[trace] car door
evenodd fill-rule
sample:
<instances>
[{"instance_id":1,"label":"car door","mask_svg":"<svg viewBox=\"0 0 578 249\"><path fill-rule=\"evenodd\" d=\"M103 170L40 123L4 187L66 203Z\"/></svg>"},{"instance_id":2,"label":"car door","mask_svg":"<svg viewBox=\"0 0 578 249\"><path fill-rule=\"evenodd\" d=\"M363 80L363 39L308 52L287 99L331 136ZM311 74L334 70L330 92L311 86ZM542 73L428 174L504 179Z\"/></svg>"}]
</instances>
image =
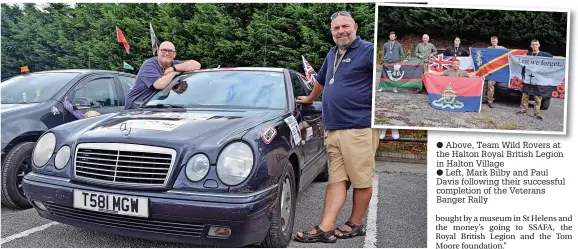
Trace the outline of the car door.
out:
<instances>
[{"instance_id":1,"label":"car door","mask_svg":"<svg viewBox=\"0 0 578 249\"><path fill-rule=\"evenodd\" d=\"M75 112L79 112L85 114L90 111L94 111L98 114L104 114L118 112L123 109L122 94L119 93L120 85L119 87L114 75L110 74L99 74L90 76L77 85L66 97L63 103L67 101L71 103ZM69 114L65 121L68 122L78 119L73 116L73 114Z\"/></svg>"}]
</instances>

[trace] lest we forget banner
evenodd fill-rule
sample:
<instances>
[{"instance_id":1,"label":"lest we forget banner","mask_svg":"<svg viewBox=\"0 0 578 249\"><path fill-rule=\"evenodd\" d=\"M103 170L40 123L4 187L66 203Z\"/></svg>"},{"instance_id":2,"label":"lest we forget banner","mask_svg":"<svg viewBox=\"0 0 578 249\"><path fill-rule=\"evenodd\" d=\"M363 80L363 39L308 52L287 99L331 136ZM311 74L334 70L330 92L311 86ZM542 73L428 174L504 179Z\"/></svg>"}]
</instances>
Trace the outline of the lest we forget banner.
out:
<instances>
[{"instance_id":1,"label":"lest we forget banner","mask_svg":"<svg viewBox=\"0 0 578 249\"><path fill-rule=\"evenodd\" d=\"M434 109L457 112L480 112L481 108L483 84L483 79L480 77L473 77L469 78L465 77L457 77L441 76L428 74L424 74L422 78L428 94L430 104Z\"/></svg>"},{"instance_id":2,"label":"lest we forget banner","mask_svg":"<svg viewBox=\"0 0 578 249\"><path fill-rule=\"evenodd\" d=\"M565 81L565 72L566 58L558 58L534 56L529 56L509 55L509 69L510 73L509 80L510 84L518 87L523 93L527 93L531 95L547 97L551 96L552 92L556 91L561 82Z\"/></svg>"},{"instance_id":3,"label":"lest we forget banner","mask_svg":"<svg viewBox=\"0 0 578 249\"><path fill-rule=\"evenodd\" d=\"M424 72L423 67L422 60L415 58L411 58L399 63L395 63L383 64L382 69L380 80L380 86L384 88L422 88L423 82L421 77Z\"/></svg>"}]
</instances>

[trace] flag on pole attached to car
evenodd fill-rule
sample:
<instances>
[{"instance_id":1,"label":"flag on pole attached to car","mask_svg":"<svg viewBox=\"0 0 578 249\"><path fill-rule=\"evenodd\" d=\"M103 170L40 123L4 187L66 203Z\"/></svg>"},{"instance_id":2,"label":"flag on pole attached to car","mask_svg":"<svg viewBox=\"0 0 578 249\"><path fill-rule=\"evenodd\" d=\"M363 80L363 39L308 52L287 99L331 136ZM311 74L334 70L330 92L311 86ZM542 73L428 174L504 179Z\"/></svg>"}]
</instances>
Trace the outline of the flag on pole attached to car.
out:
<instances>
[{"instance_id":1,"label":"flag on pole attached to car","mask_svg":"<svg viewBox=\"0 0 578 249\"><path fill-rule=\"evenodd\" d=\"M154 56L156 52L157 54L158 46L158 39L155 34L153 30L152 24L150 22L149 24L150 28L151 44L153 54Z\"/></svg>"},{"instance_id":2,"label":"flag on pole attached to car","mask_svg":"<svg viewBox=\"0 0 578 249\"><path fill-rule=\"evenodd\" d=\"M123 68L129 70L134 70L134 68L132 66L125 62L123 62Z\"/></svg>"},{"instance_id":3,"label":"flag on pole attached to car","mask_svg":"<svg viewBox=\"0 0 578 249\"><path fill-rule=\"evenodd\" d=\"M130 48L130 46L127 41L122 31L116 26L115 28L116 28L117 39L118 43L122 43L123 44L125 49L128 55Z\"/></svg>"},{"instance_id":4,"label":"flag on pole attached to car","mask_svg":"<svg viewBox=\"0 0 578 249\"><path fill-rule=\"evenodd\" d=\"M303 64L306 80L305 78L306 84L309 90L312 90L314 86L315 82L317 82L316 78L317 76L317 74L313 68L303 55L302 56Z\"/></svg>"}]
</instances>

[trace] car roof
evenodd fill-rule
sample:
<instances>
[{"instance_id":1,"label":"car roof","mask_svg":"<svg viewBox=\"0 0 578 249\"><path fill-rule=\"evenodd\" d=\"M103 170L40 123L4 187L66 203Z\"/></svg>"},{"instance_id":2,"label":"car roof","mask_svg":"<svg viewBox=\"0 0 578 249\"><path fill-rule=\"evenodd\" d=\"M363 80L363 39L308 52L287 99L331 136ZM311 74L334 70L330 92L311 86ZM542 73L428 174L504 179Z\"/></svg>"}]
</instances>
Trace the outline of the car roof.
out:
<instances>
[{"instance_id":1,"label":"car roof","mask_svg":"<svg viewBox=\"0 0 578 249\"><path fill-rule=\"evenodd\" d=\"M50 70L34 72L31 72L31 74L40 73L67 73L65 72L74 73L78 73L83 74L100 72L107 73L113 73L126 74L130 74L132 73L116 71L111 70L91 69L61 69L59 70Z\"/></svg>"},{"instance_id":2,"label":"car roof","mask_svg":"<svg viewBox=\"0 0 578 249\"><path fill-rule=\"evenodd\" d=\"M220 68L215 68L203 69L200 71L221 71L225 70L240 71L261 71L278 72L282 72L287 69L283 68L269 67L222 67Z\"/></svg>"}]
</instances>

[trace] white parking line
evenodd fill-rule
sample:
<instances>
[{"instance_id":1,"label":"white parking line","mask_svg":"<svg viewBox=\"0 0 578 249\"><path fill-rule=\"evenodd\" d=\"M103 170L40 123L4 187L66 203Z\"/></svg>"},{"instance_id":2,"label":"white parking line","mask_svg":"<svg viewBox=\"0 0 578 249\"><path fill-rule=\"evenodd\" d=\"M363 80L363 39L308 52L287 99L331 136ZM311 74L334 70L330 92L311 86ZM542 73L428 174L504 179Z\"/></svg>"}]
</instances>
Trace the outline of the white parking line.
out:
<instances>
[{"instance_id":1,"label":"white parking line","mask_svg":"<svg viewBox=\"0 0 578 249\"><path fill-rule=\"evenodd\" d=\"M377 220L378 198L378 190L379 178L377 174L374 176L373 183L372 197L371 199L367 216L366 231L364 246L364 248L376 248L377 238Z\"/></svg>"},{"instance_id":2,"label":"white parking line","mask_svg":"<svg viewBox=\"0 0 578 249\"><path fill-rule=\"evenodd\" d=\"M12 235L5 238L2 238L1 241L0 245L14 240L17 239L25 237L37 232L44 230L50 227L51 226L58 224L58 222L50 222L50 223L30 229L24 231L17 234Z\"/></svg>"}]
</instances>

